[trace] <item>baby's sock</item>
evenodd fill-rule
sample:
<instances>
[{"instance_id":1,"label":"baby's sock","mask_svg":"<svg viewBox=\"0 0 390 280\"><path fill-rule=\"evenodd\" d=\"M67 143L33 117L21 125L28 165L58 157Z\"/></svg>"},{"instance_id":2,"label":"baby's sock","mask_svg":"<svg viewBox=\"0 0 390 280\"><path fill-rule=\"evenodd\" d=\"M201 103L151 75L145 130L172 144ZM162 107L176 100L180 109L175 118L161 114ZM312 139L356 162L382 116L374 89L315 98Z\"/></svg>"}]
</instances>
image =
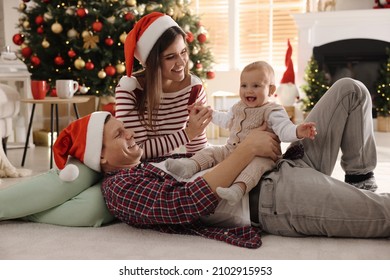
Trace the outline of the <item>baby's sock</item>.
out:
<instances>
[{"instance_id":1,"label":"baby's sock","mask_svg":"<svg viewBox=\"0 0 390 280\"><path fill-rule=\"evenodd\" d=\"M218 187L216 190L216 191L220 198L223 199L227 200L228 204L233 206L241 200L244 194L244 192L242 188L241 188L239 184L234 184L227 188Z\"/></svg>"},{"instance_id":2,"label":"baby's sock","mask_svg":"<svg viewBox=\"0 0 390 280\"><path fill-rule=\"evenodd\" d=\"M165 161L165 165L166 169L176 175L186 179L192 177L195 173L199 171L198 165L196 161L188 158L181 158L177 159L168 159Z\"/></svg>"}]
</instances>

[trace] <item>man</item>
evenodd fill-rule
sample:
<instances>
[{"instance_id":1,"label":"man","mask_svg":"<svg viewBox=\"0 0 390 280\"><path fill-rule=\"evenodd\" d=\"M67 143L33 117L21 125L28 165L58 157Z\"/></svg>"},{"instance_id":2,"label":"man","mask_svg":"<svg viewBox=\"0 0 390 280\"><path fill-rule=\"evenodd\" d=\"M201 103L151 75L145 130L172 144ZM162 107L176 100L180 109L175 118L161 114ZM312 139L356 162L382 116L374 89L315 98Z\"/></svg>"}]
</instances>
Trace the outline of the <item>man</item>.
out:
<instances>
[{"instance_id":1,"label":"man","mask_svg":"<svg viewBox=\"0 0 390 280\"><path fill-rule=\"evenodd\" d=\"M260 130L254 130L250 135L247 140L243 141L232 155L218 166L191 182L181 182L150 163L141 163L143 150L134 142L134 131L125 129L123 123L116 119L106 112L95 112L90 115L75 121L62 131L53 147L56 164L61 169L60 176L65 181L74 180L77 175L74 165L65 165L69 155L78 159L91 168L97 171L103 171L106 176L103 182L102 189L108 208L114 216L127 223L134 226L158 229L165 232L196 234L219 240L224 240L232 244L245 247L255 248L261 245L258 230L250 226L249 211L248 206L242 212L243 218L238 223L239 227L225 228L216 228L206 227L200 218L208 216L214 212L218 205L219 199L215 192L217 187L229 187L240 172L255 156L265 156L276 160L280 152L280 146L274 134ZM120 185L128 190L118 193L115 187Z\"/></svg>"},{"instance_id":2,"label":"man","mask_svg":"<svg viewBox=\"0 0 390 280\"><path fill-rule=\"evenodd\" d=\"M348 78L337 81L320 101L306 120L316 122L319 133L314 141L301 140L306 151L302 159L278 161L276 169L263 177L258 186L237 208L219 209L221 203L215 191L217 187L228 187L245 166L256 156L265 156L276 160L280 152L277 140L265 131L255 130L238 146L231 156L211 170L190 182L181 182L151 163L140 163L142 151L133 140L134 133L124 129L123 124L111 117L104 126L107 113L93 113L91 118L82 124L80 119L69 126L59 137L54 147L56 163L62 169L65 165L67 154L76 157L95 170L102 170L106 173L102 188L107 207L114 216L133 226L157 229L164 232L194 234L225 241L238 246L256 248L261 245L259 234L260 229L272 234L291 236L315 235L365 238L390 236L390 194L379 194L358 188L376 187L373 173L376 163L376 153L373 135L370 96L366 87L360 82ZM329 176L335 164L340 146L343 153L342 166L346 173L346 179L354 181L355 186L337 180ZM226 213L232 217L225 225L222 217ZM105 116L96 122L94 116ZM62 150L59 161L57 149ZM88 148L91 143L93 148L91 152Z\"/></svg>"}]
</instances>

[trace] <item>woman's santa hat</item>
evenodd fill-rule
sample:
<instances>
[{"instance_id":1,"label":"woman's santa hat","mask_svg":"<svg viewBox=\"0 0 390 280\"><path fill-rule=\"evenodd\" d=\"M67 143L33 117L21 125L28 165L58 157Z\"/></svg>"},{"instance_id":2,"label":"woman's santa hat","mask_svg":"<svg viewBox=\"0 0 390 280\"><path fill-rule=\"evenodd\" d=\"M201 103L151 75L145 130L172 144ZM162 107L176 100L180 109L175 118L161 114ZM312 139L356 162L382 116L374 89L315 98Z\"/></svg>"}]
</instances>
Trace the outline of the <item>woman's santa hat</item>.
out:
<instances>
[{"instance_id":1,"label":"woman's santa hat","mask_svg":"<svg viewBox=\"0 0 390 280\"><path fill-rule=\"evenodd\" d=\"M103 111L98 111L74 121L61 132L53 146L54 159L57 167L61 170L59 176L64 181L73 181L78 177L79 171L76 165L70 164L66 164L69 156L76 158L90 168L98 172L101 172L100 161L101 153L103 142L103 132L106 119L111 113Z\"/></svg>"},{"instance_id":2,"label":"woman's santa hat","mask_svg":"<svg viewBox=\"0 0 390 280\"><path fill-rule=\"evenodd\" d=\"M151 50L156 42L165 31L169 28L178 25L171 17L159 12L153 12L143 17L135 24L133 28L127 36L125 42L124 49L126 65L126 72L129 77L132 75L132 70L134 62L134 57L141 62L144 66L147 59Z\"/></svg>"},{"instance_id":3,"label":"woman's santa hat","mask_svg":"<svg viewBox=\"0 0 390 280\"><path fill-rule=\"evenodd\" d=\"M299 98L299 93L298 89L295 84L295 76L293 64L291 57L292 55L292 47L289 39L288 41L288 46L285 57L285 63L286 69L284 73L279 86L276 91L275 95L283 106L293 106L297 98Z\"/></svg>"}]
</instances>

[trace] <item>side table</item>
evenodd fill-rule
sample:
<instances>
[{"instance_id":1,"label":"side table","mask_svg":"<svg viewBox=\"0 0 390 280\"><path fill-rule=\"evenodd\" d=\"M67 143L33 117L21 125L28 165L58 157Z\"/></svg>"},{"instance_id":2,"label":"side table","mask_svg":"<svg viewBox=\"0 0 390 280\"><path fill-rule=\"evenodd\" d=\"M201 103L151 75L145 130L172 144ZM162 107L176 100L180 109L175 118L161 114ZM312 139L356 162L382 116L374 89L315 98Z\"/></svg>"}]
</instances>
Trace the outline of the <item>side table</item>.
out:
<instances>
[{"instance_id":1,"label":"side table","mask_svg":"<svg viewBox=\"0 0 390 280\"><path fill-rule=\"evenodd\" d=\"M29 140L31 134L31 130L34 117L35 108L37 104L51 104L51 118L50 116L51 124L51 128L50 157L50 170L53 166L53 153L52 148L53 142L54 120L54 108L56 112L55 120L56 118L56 124L57 136L59 132L59 126L58 119L59 121L58 112L58 104L72 104L75 112L76 118L80 118L79 117L78 109L76 104L88 102L88 97L73 96L75 97L68 99L63 99L56 97L47 97L44 99L33 99L31 98L19 100L24 103L28 103L32 104L32 108L28 128L26 135L26 139L21 166L24 166Z\"/></svg>"}]
</instances>

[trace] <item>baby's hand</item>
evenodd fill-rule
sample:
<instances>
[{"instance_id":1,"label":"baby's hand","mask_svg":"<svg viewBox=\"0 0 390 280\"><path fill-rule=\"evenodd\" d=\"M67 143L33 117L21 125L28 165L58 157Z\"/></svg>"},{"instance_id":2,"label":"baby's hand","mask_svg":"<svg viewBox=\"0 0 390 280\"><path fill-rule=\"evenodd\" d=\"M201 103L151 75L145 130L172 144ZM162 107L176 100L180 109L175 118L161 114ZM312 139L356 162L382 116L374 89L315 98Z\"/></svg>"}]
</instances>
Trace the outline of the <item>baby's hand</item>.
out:
<instances>
[{"instance_id":1,"label":"baby's hand","mask_svg":"<svg viewBox=\"0 0 390 280\"><path fill-rule=\"evenodd\" d=\"M193 111L193 109L196 114L199 112L203 109L207 108L208 111L212 113L212 110L210 106L206 106L204 105L200 102L195 102L197 103L194 103L190 105L189 104L187 108L189 112Z\"/></svg>"},{"instance_id":2,"label":"baby's hand","mask_svg":"<svg viewBox=\"0 0 390 280\"><path fill-rule=\"evenodd\" d=\"M314 140L315 136L317 133L316 129L315 124L314 122L310 122L306 123L303 123L297 126L297 137L300 139L305 138L309 138L313 140Z\"/></svg>"}]
</instances>

